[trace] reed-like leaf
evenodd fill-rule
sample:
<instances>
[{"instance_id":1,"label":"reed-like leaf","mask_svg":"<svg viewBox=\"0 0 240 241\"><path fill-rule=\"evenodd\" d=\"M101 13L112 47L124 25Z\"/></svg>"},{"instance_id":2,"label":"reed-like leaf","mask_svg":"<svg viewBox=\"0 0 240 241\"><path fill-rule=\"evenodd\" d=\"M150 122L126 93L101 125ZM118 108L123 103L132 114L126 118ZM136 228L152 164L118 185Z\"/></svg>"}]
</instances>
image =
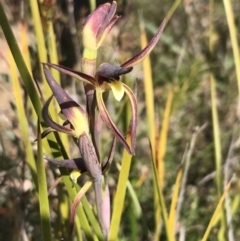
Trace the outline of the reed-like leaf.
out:
<instances>
[{"instance_id":1,"label":"reed-like leaf","mask_svg":"<svg viewBox=\"0 0 240 241\"><path fill-rule=\"evenodd\" d=\"M175 231L176 215L177 205L178 201L179 193L181 182L183 172L183 168L181 165L180 168L179 167L176 179L174 186L174 190L173 191L171 203L169 215L168 222L170 235L172 236L172 240L175 240Z\"/></svg>"},{"instance_id":2,"label":"reed-like leaf","mask_svg":"<svg viewBox=\"0 0 240 241\"><path fill-rule=\"evenodd\" d=\"M34 185L35 185L36 190L38 190L38 186L37 171L34 155L33 150L29 136L29 124L26 118L25 119L26 114L24 108L24 106L22 92L18 77L18 72L11 53L9 51L9 57L10 73L11 77L14 96L16 101L15 102L19 121L19 125L21 133L21 137L24 144L25 149L26 153L26 159L30 169L32 176Z\"/></svg>"},{"instance_id":3,"label":"reed-like leaf","mask_svg":"<svg viewBox=\"0 0 240 241\"><path fill-rule=\"evenodd\" d=\"M235 24L235 20L233 10L232 4L230 0L223 0L224 6L228 24L228 28L229 28L231 44L233 51L234 60L236 72L238 86L239 98L240 96L240 56L240 51L238 41L237 33L237 29Z\"/></svg>"},{"instance_id":4,"label":"reed-like leaf","mask_svg":"<svg viewBox=\"0 0 240 241\"><path fill-rule=\"evenodd\" d=\"M117 240L118 235L120 226L120 223L122 215L124 202L126 191L127 183L131 164L132 154L131 156L125 148L124 150L122 160L122 166L119 174L119 178L117 186L116 194L114 198L113 207L112 217L110 227L109 236L108 240L111 241ZM129 143L130 143L131 139L128 135L125 140Z\"/></svg>"},{"instance_id":5,"label":"reed-like leaf","mask_svg":"<svg viewBox=\"0 0 240 241\"><path fill-rule=\"evenodd\" d=\"M38 136L37 141L38 147L37 168L38 178L39 196L40 214L41 224L42 230L41 228L42 236L44 241L50 241L52 240L52 236L50 220L50 214L48 197L47 184L46 178L45 167L43 157L40 129L40 123L38 123Z\"/></svg>"},{"instance_id":6,"label":"reed-like leaf","mask_svg":"<svg viewBox=\"0 0 240 241\"><path fill-rule=\"evenodd\" d=\"M224 192L221 197L213 214L210 221L208 226L201 241L206 241L208 239L210 232L213 227L215 223L215 220L221 211L222 206L226 196L231 186L232 182L234 178L234 175L226 187Z\"/></svg>"},{"instance_id":7,"label":"reed-like leaf","mask_svg":"<svg viewBox=\"0 0 240 241\"><path fill-rule=\"evenodd\" d=\"M162 126L161 131L159 136L158 147L157 165L158 171L158 175L160 182L160 187L163 188L164 182L165 173L164 160L166 152L167 146L167 138L169 126L170 116L172 103L174 91L175 90L171 89L168 94L167 102L165 108L162 122Z\"/></svg>"}]
</instances>

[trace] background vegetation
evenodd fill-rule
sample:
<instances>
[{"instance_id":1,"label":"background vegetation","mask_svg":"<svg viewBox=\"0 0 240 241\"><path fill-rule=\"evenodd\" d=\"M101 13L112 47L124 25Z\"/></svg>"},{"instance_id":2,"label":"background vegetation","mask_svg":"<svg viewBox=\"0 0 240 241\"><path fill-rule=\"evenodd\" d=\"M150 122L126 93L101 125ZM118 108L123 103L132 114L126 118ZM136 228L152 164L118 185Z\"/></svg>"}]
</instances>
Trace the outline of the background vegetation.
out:
<instances>
[{"instance_id":1,"label":"background vegetation","mask_svg":"<svg viewBox=\"0 0 240 241\"><path fill-rule=\"evenodd\" d=\"M240 240L239 225L240 221L239 204L240 200L239 165L239 120L240 116L239 103L240 63L239 53L240 5L239 1L203 1L199 0L169 1L152 0L146 1L138 1L118 0L118 12L122 17L109 35L100 51L100 56L114 63L121 63L138 52L145 43L145 37L150 40L165 16L168 21L160 41L147 61L135 67L133 73L123 80L132 86L138 78L137 92L139 111L136 154L132 159L127 190L117 240L231 240ZM45 240L42 236L41 216L39 209L39 197L36 187L38 177L34 171L35 161L39 164L39 154L34 141L37 137L37 124L38 104L34 104L34 110L28 97L32 94L24 80L17 81L17 71L7 46L5 38L6 33L0 32L0 55L0 88L2 98L0 106L0 142L0 240ZM39 62L56 62L69 67L79 69L82 49L81 38L81 27L84 20L94 6L85 1L45 1L35 6L31 5L33 1L1 0L2 5L14 32L28 68L40 86L44 100L50 96L45 88ZM49 197L51 230L53 240L70 240L68 235L69 223L69 206L72 200L67 193L66 183L61 182ZM112 204L115 197L119 174L119 166L124 161L122 157L123 147L119 145L115 154L114 161L109 173L109 182ZM113 101L110 96L108 102L108 108L117 123L124 131L128 117L128 107ZM84 102L81 83L77 83L65 76L61 76L61 83L80 103ZM48 189L60 174L57 168L45 163ZM222 206L213 217L214 212L227 185L235 172L236 178L230 187ZM73 149L70 139L63 135L61 137L67 151L73 157L78 156L78 150ZM102 133L102 157L109 145L109 133ZM29 77L23 67L17 64L22 79ZM84 239L80 232L76 231L72 240ZM95 204L92 193L88 192L87 197L90 203ZM51 152L43 142L43 154ZM41 21L37 24L37 13L40 13ZM60 76L55 72L55 78L60 80ZM56 39L52 39L53 29ZM81 226L76 222L76 230ZM210 233L205 233L208 226ZM3 20L1 16L1 23L3 29ZM210 223L211 218L215 219Z\"/></svg>"}]
</instances>

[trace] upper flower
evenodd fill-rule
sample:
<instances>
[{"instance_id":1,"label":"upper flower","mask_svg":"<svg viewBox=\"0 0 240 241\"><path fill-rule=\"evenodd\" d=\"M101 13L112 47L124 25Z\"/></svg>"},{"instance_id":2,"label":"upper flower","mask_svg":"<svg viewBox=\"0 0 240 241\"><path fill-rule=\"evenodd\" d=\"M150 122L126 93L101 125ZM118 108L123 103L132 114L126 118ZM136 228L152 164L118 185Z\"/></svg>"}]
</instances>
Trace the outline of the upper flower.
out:
<instances>
[{"instance_id":1,"label":"upper flower","mask_svg":"<svg viewBox=\"0 0 240 241\"><path fill-rule=\"evenodd\" d=\"M83 29L82 36L83 34L83 46L90 49L95 50L100 47L105 38L115 23L120 17L120 16L115 15L117 5L116 1L113 1L112 4L108 3L101 5L94 11L90 14L84 24Z\"/></svg>"}]
</instances>

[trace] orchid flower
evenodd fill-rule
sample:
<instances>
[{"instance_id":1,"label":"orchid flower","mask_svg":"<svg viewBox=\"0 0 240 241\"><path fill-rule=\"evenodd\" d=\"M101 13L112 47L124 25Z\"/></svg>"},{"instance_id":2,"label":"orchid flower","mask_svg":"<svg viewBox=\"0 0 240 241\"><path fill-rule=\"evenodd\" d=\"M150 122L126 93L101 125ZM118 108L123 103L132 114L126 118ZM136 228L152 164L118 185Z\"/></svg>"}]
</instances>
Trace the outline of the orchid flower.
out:
<instances>
[{"instance_id":1,"label":"orchid flower","mask_svg":"<svg viewBox=\"0 0 240 241\"><path fill-rule=\"evenodd\" d=\"M120 66L116 66L108 63L102 63L96 72L94 77L81 72L76 71L65 67L53 64L47 63L46 65L55 69L56 69L65 74L67 74L94 87L96 95L97 105L102 119L109 128L113 132L116 137L124 146L130 154L134 154L135 152L136 135L137 119L137 101L135 96L132 90L125 84L120 81L120 76L129 73L133 68L133 66L137 64L143 60L151 51L157 43L160 37L165 25L165 19L156 33L156 34L146 47L139 53L135 56L128 60ZM128 132L131 138L129 145L126 141L123 135L116 126L112 120L108 112L104 103L102 95L104 91L109 91L111 89L116 100L120 101L125 93L128 97L130 101L132 112L132 117L131 122L129 126Z\"/></svg>"}]
</instances>

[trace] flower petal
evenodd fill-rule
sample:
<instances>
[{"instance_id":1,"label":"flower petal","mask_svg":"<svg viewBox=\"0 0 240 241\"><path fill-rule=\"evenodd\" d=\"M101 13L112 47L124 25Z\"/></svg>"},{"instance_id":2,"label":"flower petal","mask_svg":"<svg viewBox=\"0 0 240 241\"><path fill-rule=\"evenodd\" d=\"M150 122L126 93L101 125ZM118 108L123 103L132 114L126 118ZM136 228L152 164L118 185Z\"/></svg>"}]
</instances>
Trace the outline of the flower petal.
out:
<instances>
[{"instance_id":1,"label":"flower petal","mask_svg":"<svg viewBox=\"0 0 240 241\"><path fill-rule=\"evenodd\" d=\"M156 45L162 33L166 23L166 19L164 19L159 28L156 34L146 47L139 53L121 65L121 67L126 67L133 66L144 60L143 59L152 51L152 50Z\"/></svg>"},{"instance_id":2,"label":"flower petal","mask_svg":"<svg viewBox=\"0 0 240 241\"><path fill-rule=\"evenodd\" d=\"M110 22L109 21L108 27L107 25L104 31L101 36L102 37L98 39L97 48L99 48L102 44L104 41L106 37L109 33L114 25L121 16L116 16L118 15L114 16Z\"/></svg>"},{"instance_id":3,"label":"flower petal","mask_svg":"<svg viewBox=\"0 0 240 241\"><path fill-rule=\"evenodd\" d=\"M117 101L120 101L124 95L124 88L122 82L118 81L114 81L109 84L112 90L114 96Z\"/></svg>"},{"instance_id":4,"label":"flower petal","mask_svg":"<svg viewBox=\"0 0 240 241\"><path fill-rule=\"evenodd\" d=\"M81 172L78 170L74 170L70 173L70 177L71 181L75 184L77 184L78 180L78 179L81 175Z\"/></svg>"},{"instance_id":5,"label":"flower petal","mask_svg":"<svg viewBox=\"0 0 240 241\"><path fill-rule=\"evenodd\" d=\"M102 95L102 91L101 89L97 89L96 91L96 95L97 101L98 106L101 117L105 123L108 127L108 128L112 130L113 133L116 137L123 145L130 154L133 154L133 151L131 145L130 147L121 133L113 122L109 115L103 100Z\"/></svg>"},{"instance_id":6,"label":"flower petal","mask_svg":"<svg viewBox=\"0 0 240 241\"><path fill-rule=\"evenodd\" d=\"M45 66L48 66L58 70L59 71L64 74L70 75L72 77L91 85L95 86L95 79L93 77L78 71L76 71L72 69L62 66L54 64L48 63L44 63Z\"/></svg>"}]
</instances>

